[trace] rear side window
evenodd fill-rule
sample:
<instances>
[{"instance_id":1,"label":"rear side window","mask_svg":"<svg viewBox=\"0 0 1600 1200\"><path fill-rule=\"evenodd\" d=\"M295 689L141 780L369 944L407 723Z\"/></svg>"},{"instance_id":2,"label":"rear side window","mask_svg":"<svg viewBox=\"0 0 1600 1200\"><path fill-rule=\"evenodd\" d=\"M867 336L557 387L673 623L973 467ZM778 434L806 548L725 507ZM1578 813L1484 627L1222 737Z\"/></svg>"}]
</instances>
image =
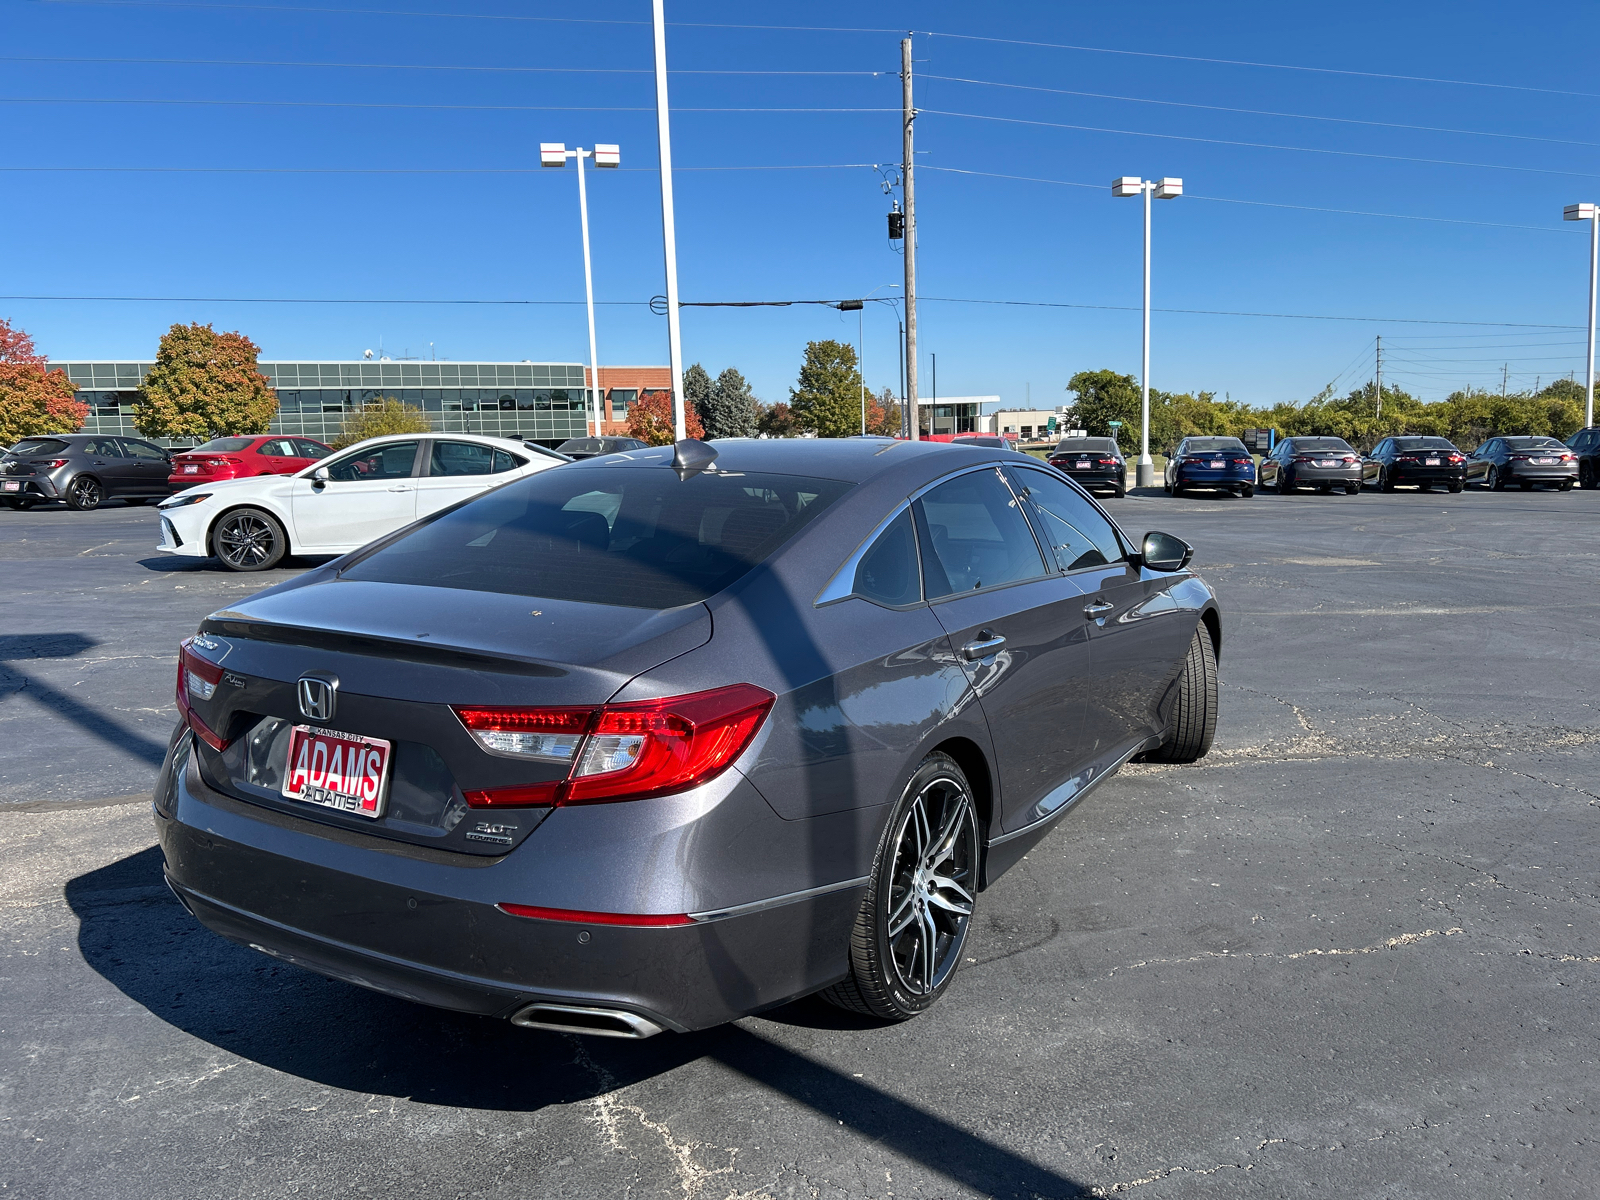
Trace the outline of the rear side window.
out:
<instances>
[{"instance_id":1,"label":"rear side window","mask_svg":"<svg viewBox=\"0 0 1600 1200\"><path fill-rule=\"evenodd\" d=\"M305 439L293 439L293 443L296 449L298 457L313 459L320 459L327 456L330 452L328 448L315 442Z\"/></svg>"},{"instance_id":2,"label":"rear side window","mask_svg":"<svg viewBox=\"0 0 1600 1200\"><path fill-rule=\"evenodd\" d=\"M681 480L671 469L651 466L547 471L512 482L444 514L368 555L344 571L342 578L451 588L647 609L666 609L703 600L738 580L849 490L849 483L801 476L708 471Z\"/></svg>"},{"instance_id":3,"label":"rear side window","mask_svg":"<svg viewBox=\"0 0 1600 1200\"><path fill-rule=\"evenodd\" d=\"M899 606L917 603L921 600L921 582L912 517L908 507L879 536L861 560L857 568L853 590L855 594L888 606Z\"/></svg>"},{"instance_id":4,"label":"rear side window","mask_svg":"<svg viewBox=\"0 0 1600 1200\"><path fill-rule=\"evenodd\" d=\"M1014 473L1019 486L1025 489L1034 509L1041 535L1051 549L1061 570L1066 571L1105 565L1122 560L1125 556L1113 526L1082 494L1065 481L1040 471L1024 469Z\"/></svg>"},{"instance_id":5,"label":"rear side window","mask_svg":"<svg viewBox=\"0 0 1600 1200\"><path fill-rule=\"evenodd\" d=\"M494 454L491 473L497 474L512 470L520 466L525 465L527 460L522 459L506 451L497 449Z\"/></svg>"},{"instance_id":6,"label":"rear side window","mask_svg":"<svg viewBox=\"0 0 1600 1200\"><path fill-rule=\"evenodd\" d=\"M48 438L26 438L16 443L9 452L18 456L56 455L68 450L69 444L60 440Z\"/></svg>"},{"instance_id":7,"label":"rear side window","mask_svg":"<svg viewBox=\"0 0 1600 1200\"><path fill-rule=\"evenodd\" d=\"M469 443L437 440L432 443L429 474L432 477L474 475L492 474L495 452L494 448L477 443Z\"/></svg>"},{"instance_id":8,"label":"rear side window","mask_svg":"<svg viewBox=\"0 0 1600 1200\"><path fill-rule=\"evenodd\" d=\"M956 477L928 491L917 504L926 535L922 550L926 592L929 599L1040 577L1046 573L1045 563L1018 502L995 470L983 470Z\"/></svg>"},{"instance_id":9,"label":"rear side window","mask_svg":"<svg viewBox=\"0 0 1600 1200\"><path fill-rule=\"evenodd\" d=\"M152 461L160 461L165 459L166 455L156 447L151 444L132 439L121 439L126 451L126 456L141 460Z\"/></svg>"}]
</instances>

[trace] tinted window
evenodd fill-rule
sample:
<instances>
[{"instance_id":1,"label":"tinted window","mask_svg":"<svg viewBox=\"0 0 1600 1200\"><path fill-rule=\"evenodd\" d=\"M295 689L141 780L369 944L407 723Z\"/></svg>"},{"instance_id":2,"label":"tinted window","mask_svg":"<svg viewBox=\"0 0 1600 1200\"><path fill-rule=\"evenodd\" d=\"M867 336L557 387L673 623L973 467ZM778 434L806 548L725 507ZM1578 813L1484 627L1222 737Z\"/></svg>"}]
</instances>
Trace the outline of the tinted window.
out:
<instances>
[{"instance_id":1,"label":"tinted window","mask_svg":"<svg viewBox=\"0 0 1600 1200\"><path fill-rule=\"evenodd\" d=\"M497 449L494 453L493 464L491 473L500 473L512 470L519 466L524 465L527 460L521 459L506 451Z\"/></svg>"},{"instance_id":2,"label":"tinted window","mask_svg":"<svg viewBox=\"0 0 1600 1200\"><path fill-rule=\"evenodd\" d=\"M328 448L318 443L305 439L293 439L299 457L314 459L321 459L330 453Z\"/></svg>"},{"instance_id":3,"label":"tinted window","mask_svg":"<svg viewBox=\"0 0 1600 1200\"><path fill-rule=\"evenodd\" d=\"M911 513L907 508L879 536L861 560L856 573L853 589L856 594L883 604L893 606L917 603L921 598L921 582Z\"/></svg>"},{"instance_id":4,"label":"tinted window","mask_svg":"<svg viewBox=\"0 0 1600 1200\"><path fill-rule=\"evenodd\" d=\"M809 477L706 471L682 481L667 467L548 471L513 482L431 521L345 570L344 578L444 587L639 608L664 609L704 600L737 580L847 491L848 483Z\"/></svg>"},{"instance_id":5,"label":"tinted window","mask_svg":"<svg viewBox=\"0 0 1600 1200\"><path fill-rule=\"evenodd\" d=\"M1290 453L1354 453L1353 449L1342 439L1335 437L1309 437L1294 439Z\"/></svg>"},{"instance_id":6,"label":"tinted window","mask_svg":"<svg viewBox=\"0 0 1600 1200\"><path fill-rule=\"evenodd\" d=\"M349 482L410 477L418 445L415 441L389 444L365 449L338 458L328 464L329 477L334 481Z\"/></svg>"},{"instance_id":7,"label":"tinted window","mask_svg":"<svg viewBox=\"0 0 1600 1200\"><path fill-rule=\"evenodd\" d=\"M558 447L559 452L570 455L597 453L602 449L600 441L596 439L581 438L567 440Z\"/></svg>"},{"instance_id":8,"label":"tinted window","mask_svg":"<svg viewBox=\"0 0 1600 1200\"><path fill-rule=\"evenodd\" d=\"M1456 448L1450 441L1442 437L1422 436L1410 436L1393 438L1393 448L1399 451L1404 451L1424 449L1455 450Z\"/></svg>"},{"instance_id":9,"label":"tinted window","mask_svg":"<svg viewBox=\"0 0 1600 1200\"><path fill-rule=\"evenodd\" d=\"M928 537L922 548L926 592L930 599L1037 577L1046 573L1044 561L1016 498L994 470L984 470L957 477L930 490L918 503Z\"/></svg>"},{"instance_id":10,"label":"tinted window","mask_svg":"<svg viewBox=\"0 0 1600 1200\"><path fill-rule=\"evenodd\" d=\"M286 438L270 440L262 444L258 449L259 454L271 457L298 457L292 440Z\"/></svg>"},{"instance_id":11,"label":"tinted window","mask_svg":"<svg viewBox=\"0 0 1600 1200\"><path fill-rule=\"evenodd\" d=\"M1055 452L1060 453L1078 451L1082 452L1109 453L1118 453L1115 442L1111 439L1105 438L1086 438L1077 438L1063 439L1056 444Z\"/></svg>"},{"instance_id":12,"label":"tinted window","mask_svg":"<svg viewBox=\"0 0 1600 1200\"><path fill-rule=\"evenodd\" d=\"M469 443L437 440L432 443L430 458L429 475L433 477L472 475L483 475L492 473L494 448L477 443Z\"/></svg>"},{"instance_id":13,"label":"tinted window","mask_svg":"<svg viewBox=\"0 0 1600 1200\"><path fill-rule=\"evenodd\" d=\"M1040 471L1022 470L1015 473L1018 484L1025 489L1036 511L1041 535L1050 546L1062 570L1072 570L1120 561L1124 553L1113 526L1082 494L1065 481Z\"/></svg>"},{"instance_id":14,"label":"tinted window","mask_svg":"<svg viewBox=\"0 0 1600 1200\"><path fill-rule=\"evenodd\" d=\"M1503 438L1507 447L1513 450L1523 450L1539 448L1564 448L1563 444L1551 437L1533 436Z\"/></svg>"},{"instance_id":15,"label":"tinted window","mask_svg":"<svg viewBox=\"0 0 1600 1200\"><path fill-rule=\"evenodd\" d=\"M1242 453L1247 452L1243 442L1235 438L1225 437L1197 437L1185 440L1183 447L1184 453L1203 453L1221 451L1236 451Z\"/></svg>"},{"instance_id":16,"label":"tinted window","mask_svg":"<svg viewBox=\"0 0 1600 1200\"><path fill-rule=\"evenodd\" d=\"M190 452L201 453L239 453L249 448L256 439L249 437L227 437L208 441L196 447Z\"/></svg>"},{"instance_id":17,"label":"tinted window","mask_svg":"<svg viewBox=\"0 0 1600 1200\"><path fill-rule=\"evenodd\" d=\"M115 439L109 438L99 438L85 441L82 445L82 452L87 455L109 458L119 458L124 457L122 450Z\"/></svg>"},{"instance_id":18,"label":"tinted window","mask_svg":"<svg viewBox=\"0 0 1600 1200\"><path fill-rule=\"evenodd\" d=\"M27 438L18 442L11 448L10 453L20 456L54 455L69 450L69 444L60 440L48 438Z\"/></svg>"},{"instance_id":19,"label":"tinted window","mask_svg":"<svg viewBox=\"0 0 1600 1200\"><path fill-rule=\"evenodd\" d=\"M156 447L150 444L130 439L121 439L128 457L148 461L165 461L166 455Z\"/></svg>"}]
</instances>

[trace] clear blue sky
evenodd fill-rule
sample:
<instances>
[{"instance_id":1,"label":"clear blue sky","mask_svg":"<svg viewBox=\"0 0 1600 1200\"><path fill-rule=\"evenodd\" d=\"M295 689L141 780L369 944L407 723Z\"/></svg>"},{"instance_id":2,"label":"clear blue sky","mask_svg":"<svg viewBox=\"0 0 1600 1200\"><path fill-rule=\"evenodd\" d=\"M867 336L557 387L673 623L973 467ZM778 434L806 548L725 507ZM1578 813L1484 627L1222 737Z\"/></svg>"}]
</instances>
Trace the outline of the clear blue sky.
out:
<instances>
[{"instance_id":1,"label":"clear blue sky","mask_svg":"<svg viewBox=\"0 0 1600 1200\"><path fill-rule=\"evenodd\" d=\"M1432 400L1463 384L1516 388L1582 369L1588 227L1561 222L1563 204L1600 197L1600 86L1591 67L1600 14L1592 5L1147 3L1137 5L812 3L787 5L668 0L674 153L679 168L796 166L794 170L688 170L676 173L681 291L685 300L806 299L895 293L902 261L883 236L887 200L868 164L899 160L899 28L918 28L920 288L925 297L1138 306L1140 202L1111 197L1114 175L1182 176L1188 195L1155 208L1157 308L1388 318L1383 323L1166 313L1155 315L1152 384L1263 403L1304 399L1337 377L1341 392L1371 377L1373 337L1383 335L1388 379ZM575 172L537 171L538 142L620 142L626 171L589 177L596 280L600 309L600 359L609 363L665 362L665 324L641 304L663 290L648 3L518 4L500 0L262 0L258 4L0 2L0 97L10 127L0 197L6 240L0 295L582 300ZM0 309L53 357L148 358L168 324L196 319L250 334L268 358L354 358L367 348L438 358L577 361L587 357L582 306L348 305L3 300ZM1006 307L927 300L921 307L924 395L936 352L939 391L1054 404L1077 369L1138 370L1139 313L1115 308ZM856 338L856 315L801 308L684 312L686 361L742 368L764 399L785 399L808 338ZM889 386L897 374L892 309L867 310L867 380ZM254 172L18 170L37 168L264 168ZM1555 330L1405 323L1402 319L1566 326ZM1387 74L1504 85L1495 87L1374 77ZM1316 71L1196 61L1208 58L1324 69Z\"/></svg>"}]
</instances>

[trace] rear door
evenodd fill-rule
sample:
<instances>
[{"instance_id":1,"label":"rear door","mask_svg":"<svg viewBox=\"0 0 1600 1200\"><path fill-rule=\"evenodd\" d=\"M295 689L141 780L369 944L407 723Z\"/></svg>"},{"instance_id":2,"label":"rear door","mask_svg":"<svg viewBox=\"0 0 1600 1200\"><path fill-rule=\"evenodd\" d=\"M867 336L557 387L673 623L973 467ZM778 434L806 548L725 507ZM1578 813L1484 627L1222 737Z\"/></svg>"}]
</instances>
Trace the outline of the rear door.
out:
<instances>
[{"instance_id":1,"label":"rear door","mask_svg":"<svg viewBox=\"0 0 1600 1200\"><path fill-rule=\"evenodd\" d=\"M295 478L291 487L291 509L296 550L312 553L340 553L363 545L415 520L416 498L414 471L422 443L420 439L380 444L352 451L328 460L329 480L323 484L309 477Z\"/></svg>"},{"instance_id":2,"label":"rear door","mask_svg":"<svg viewBox=\"0 0 1600 1200\"><path fill-rule=\"evenodd\" d=\"M438 438L428 443L425 469L417 481L417 516L422 517L472 496L505 479L509 473L528 461L503 449L481 443Z\"/></svg>"},{"instance_id":3,"label":"rear door","mask_svg":"<svg viewBox=\"0 0 1600 1200\"><path fill-rule=\"evenodd\" d=\"M1160 703L1193 634L1193 611L1185 614L1165 596L1170 588L1188 578L1187 572L1167 573L1146 571L1129 563L1126 549L1111 521L1079 490L1041 469L1008 467L1020 490L1024 489L1037 525L1066 576L1083 593L1077 604L1086 623L1094 678L1087 689L1084 742L1096 769L1102 770L1161 728Z\"/></svg>"},{"instance_id":4,"label":"rear door","mask_svg":"<svg viewBox=\"0 0 1600 1200\"><path fill-rule=\"evenodd\" d=\"M82 452L86 460L85 469L101 480L106 497L119 497L138 494L139 490L137 462L126 455L118 438L102 436L90 439L83 444Z\"/></svg>"},{"instance_id":5,"label":"rear door","mask_svg":"<svg viewBox=\"0 0 1600 1200\"><path fill-rule=\"evenodd\" d=\"M1078 791L1068 781L1089 764L1083 733L1085 697L1090 685L1089 638L1080 589L1046 560L1017 499L997 466L959 474L924 493L913 506L921 550L926 594L981 705L992 738L1001 785L1000 826L1006 830L1017 829L1051 814Z\"/></svg>"},{"instance_id":6,"label":"rear door","mask_svg":"<svg viewBox=\"0 0 1600 1200\"><path fill-rule=\"evenodd\" d=\"M259 474L284 475L291 474L308 464L298 455L293 439L287 438L273 438L260 444L255 452L259 460L253 465Z\"/></svg>"},{"instance_id":7,"label":"rear door","mask_svg":"<svg viewBox=\"0 0 1600 1200\"><path fill-rule=\"evenodd\" d=\"M150 496L165 496L173 490L168 481L172 469L169 454L153 444L132 438L120 438L125 458L133 465L129 475L129 482L132 493Z\"/></svg>"}]
</instances>

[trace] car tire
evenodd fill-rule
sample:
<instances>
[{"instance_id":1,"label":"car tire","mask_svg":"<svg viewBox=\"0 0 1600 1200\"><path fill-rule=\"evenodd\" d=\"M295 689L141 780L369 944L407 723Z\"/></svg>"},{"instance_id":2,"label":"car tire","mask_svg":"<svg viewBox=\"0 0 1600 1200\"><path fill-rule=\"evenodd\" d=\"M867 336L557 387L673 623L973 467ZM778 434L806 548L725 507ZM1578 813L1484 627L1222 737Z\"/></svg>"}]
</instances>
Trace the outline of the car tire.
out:
<instances>
[{"instance_id":1,"label":"car tire","mask_svg":"<svg viewBox=\"0 0 1600 1200\"><path fill-rule=\"evenodd\" d=\"M1448 483L1448 491L1452 494L1456 494L1462 492L1464 487L1464 482Z\"/></svg>"},{"instance_id":2,"label":"car tire","mask_svg":"<svg viewBox=\"0 0 1600 1200\"><path fill-rule=\"evenodd\" d=\"M1521 491L1531 491L1533 486L1532 482L1526 481L1518 483Z\"/></svg>"},{"instance_id":3,"label":"car tire","mask_svg":"<svg viewBox=\"0 0 1600 1200\"><path fill-rule=\"evenodd\" d=\"M876 854L866 894L851 933L848 954L850 975L820 994L838 1007L888 1021L906 1021L931 1007L948 988L958 966L971 920L979 869L978 818L971 787L957 762L937 751L922 761L894 806Z\"/></svg>"},{"instance_id":4,"label":"car tire","mask_svg":"<svg viewBox=\"0 0 1600 1200\"><path fill-rule=\"evenodd\" d=\"M1172 697L1161 745L1143 756L1146 761L1192 763L1207 754L1213 742L1216 726L1218 702L1218 674L1214 648L1207 628L1201 623L1191 640L1179 677L1172 685Z\"/></svg>"},{"instance_id":5,"label":"car tire","mask_svg":"<svg viewBox=\"0 0 1600 1200\"><path fill-rule=\"evenodd\" d=\"M1597 484L1596 476L1592 462L1588 460L1580 460L1578 485L1585 490L1592 490L1596 488Z\"/></svg>"},{"instance_id":6,"label":"car tire","mask_svg":"<svg viewBox=\"0 0 1600 1200\"><path fill-rule=\"evenodd\" d=\"M227 513L214 525L210 541L213 555L228 569L241 572L255 572L274 568L285 556L288 549L288 539L281 523L269 513L255 508L239 508Z\"/></svg>"},{"instance_id":7,"label":"car tire","mask_svg":"<svg viewBox=\"0 0 1600 1200\"><path fill-rule=\"evenodd\" d=\"M1381 492L1387 492L1392 493L1396 486L1388 472L1380 467L1378 478L1378 490Z\"/></svg>"},{"instance_id":8,"label":"car tire","mask_svg":"<svg viewBox=\"0 0 1600 1200\"><path fill-rule=\"evenodd\" d=\"M1568 480L1569 481L1564 481L1559 484L1559 490L1563 492L1571 491L1574 485L1572 481Z\"/></svg>"},{"instance_id":9,"label":"car tire","mask_svg":"<svg viewBox=\"0 0 1600 1200\"><path fill-rule=\"evenodd\" d=\"M1252 485L1245 485L1239 489L1239 495L1243 498L1252 498L1255 490Z\"/></svg>"},{"instance_id":10,"label":"car tire","mask_svg":"<svg viewBox=\"0 0 1600 1200\"><path fill-rule=\"evenodd\" d=\"M1361 490L1360 484L1346 484L1344 489L1346 495L1358 495Z\"/></svg>"},{"instance_id":11,"label":"car tire","mask_svg":"<svg viewBox=\"0 0 1600 1200\"><path fill-rule=\"evenodd\" d=\"M99 480L90 475L78 475L68 484L63 498L68 507L78 511L90 511L98 508L105 498L104 489Z\"/></svg>"},{"instance_id":12,"label":"car tire","mask_svg":"<svg viewBox=\"0 0 1600 1200\"><path fill-rule=\"evenodd\" d=\"M1491 466L1486 474L1483 486L1488 490L1495 491L1503 491L1505 486L1496 466Z\"/></svg>"},{"instance_id":13,"label":"car tire","mask_svg":"<svg viewBox=\"0 0 1600 1200\"><path fill-rule=\"evenodd\" d=\"M1126 491L1125 487L1118 487L1113 490L1112 497L1120 499L1125 497Z\"/></svg>"}]
</instances>

